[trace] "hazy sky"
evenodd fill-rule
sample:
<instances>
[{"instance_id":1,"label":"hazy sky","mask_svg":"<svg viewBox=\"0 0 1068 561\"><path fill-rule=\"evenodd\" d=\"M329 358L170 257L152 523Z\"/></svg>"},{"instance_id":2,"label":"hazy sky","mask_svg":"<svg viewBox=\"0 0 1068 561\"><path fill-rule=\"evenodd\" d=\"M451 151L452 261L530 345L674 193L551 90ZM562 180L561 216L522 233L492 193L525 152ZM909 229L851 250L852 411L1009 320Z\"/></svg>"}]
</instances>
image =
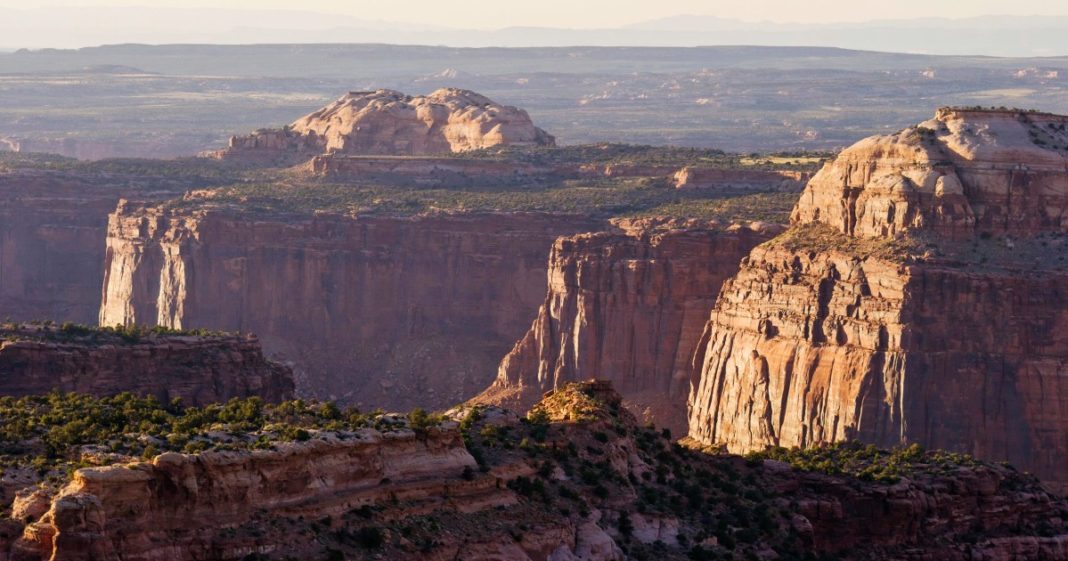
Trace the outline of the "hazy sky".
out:
<instances>
[{"instance_id":1,"label":"hazy sky","mask_svg":"<svg viewBox=\"0 0 1068 561\"><path fill-rule=\"evenodd\" d=\"M0 8L20 9L51 6L112 6L135 5L256 9L289 9L338 13L360 18L465 28L495 28L520 25L566 27L610 27L681 14L711 15L748 20L770 20L784 22L822 22L929 17L963 17L1010 13L1014 15L1068 15L1068 2L1061 0L1015 0L1009 4L1002 0L633 0L374 0L370 1L326 0L69 0L0 0Z\"/></svg>"}]
</instances>

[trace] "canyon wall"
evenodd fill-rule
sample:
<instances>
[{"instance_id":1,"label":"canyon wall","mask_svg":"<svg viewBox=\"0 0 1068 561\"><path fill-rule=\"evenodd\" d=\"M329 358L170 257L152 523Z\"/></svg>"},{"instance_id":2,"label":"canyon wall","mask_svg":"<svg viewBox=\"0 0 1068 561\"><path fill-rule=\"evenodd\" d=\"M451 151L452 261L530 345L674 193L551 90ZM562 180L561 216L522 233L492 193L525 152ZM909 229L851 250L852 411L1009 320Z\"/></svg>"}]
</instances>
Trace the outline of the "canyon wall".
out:
<instances>
[{"instance_id":1,"label":"canyon wall","mask_svg":"<svg viewBox=\"0 0 1068 561\"><path fill-rule=\"evenodd\" d=\"M491 382L499 360L522 335L543 298L547 251L558 236L602 228L602 222L581 217L535 214L437 215L410 218L259 216L239 212L171 210L124 204L110 217L100 324L156 324L185 328L199 327L256 333L271 356L295 364L299 392L360 404L398 408L446 407L475 395Z\"/></svg>"},{"instance_id":2,"label":"canyon wall","mask_svg":"<svg viewBox=\"0 0 1068 561\"><path fill-rule=\"evenodd\" d=\"M1064 268L1061 215L1068 185L1065 151L1043 147L1033 128L1061 135L1066 118L1023 113L941 110L935 120L894 135L864 140L827 166L810 182L793 214L795 227L781 238L754 249L735 278L726 283L703 335L695 360L690 401L690 436L701 442L721 444L736 452L770 446L814 446L850 438L885 446L914 443L1008 461L1059 488L1068 487L1068 337L1068 272Z\"/></svg>"},{"instance_id":3,"label":"canyon wall","mask_svg":"<svg viewBox=\"0 0 1068 561\"><path fill-rule=\"evenodd\" d=\"M681 435L686 433L686 399L689 388L689 366L697 341L723 281L737 271L739 261L753 246L771 237L774 227L763 225L727 228L708 223L632 220L617 222L617 231L578 235L557 240L550 254L547 295L532 326L500 364L497 380L475 400L526 410L539 400L544 393L566 383L593 378L611 380L635 415Z\"/></svg>"},{"instance_id":4,"label":"canyon wall","mask_svg":"<svg viewBox=\"0 0 1068 561\"><path fill-rule=\"evenodd\" d=\"M123 177L93 177L69 173L17 170L0 170L0 319L23 321L46 319L94 324L98 317L108 216L121 196L135 196L145 198L168 197L180 191L180 186L163 179L143 178L133 181Z\"/></svg>"},{"instance_id":5,"label":"canyon wall","mask_svg":"<svg viewBox=\"0 0 1068 561\"><path fill-rule=\"evenodd\" d=\"M19 396L44 394L54 390L104 396L127 392L158 397L163 404L180 397L187 406L224 402L232 398L258 396L273 402L291 398L295 389L290 368L266 360L257 339L232 335L209 336L148 334L131 337L85 328L64 329L38 326L17 326L0 329L0 395Z\"/></svg>"},{"instance_id":6,"label":"canyon wall","mask_svg":"<svg viewBox=\"0 0 1068 561\"><path fill-rule=\"evenodd\" d=\"M0 318L27 320L44 318L85 323L95 322L100 299L101 267L108 212L113 209L117 196L100 195L92 185L69 178L47 174L0 173Z\"/></svg>"}]
</instances>

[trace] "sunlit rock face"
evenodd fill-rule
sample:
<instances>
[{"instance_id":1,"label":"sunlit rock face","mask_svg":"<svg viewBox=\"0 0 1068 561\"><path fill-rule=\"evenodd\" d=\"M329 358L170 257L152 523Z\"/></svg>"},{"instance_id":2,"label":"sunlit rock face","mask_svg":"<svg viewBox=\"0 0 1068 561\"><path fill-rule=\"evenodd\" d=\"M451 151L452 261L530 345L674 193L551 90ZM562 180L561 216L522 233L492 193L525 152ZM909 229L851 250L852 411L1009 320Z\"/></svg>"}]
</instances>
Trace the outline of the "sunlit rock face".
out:
<instances>
[{"instance_id":1,"label":"sunlit rock face","mask_svg":"<svg viewBox=\"0 0 1068 561\"><path fill-rule=\"evenodd\" d=\"M863 139L826 166L810 181L793 213L794 228L782 237L753 250L735 277L726 283L707 325L692 370L689 417L690 436L702 442L723 444L733 451L758 450L770 445L809 446L853 438L886 446L910 443L971 453L988 460L1007 460L1057 486L1068 484L1068 336L1068 274L1059 265L1068 199L1068 117L1011 111L941 109L932 120L894 135Z\"/></svg>"},{"instance_id":2,"label":"sunlit rock face","mask_svg":"<svg viewBox=\"0 0 1068 561\"><path fill-rule=\"evenodd\" d=\"M1044 232L1062 232L1068 225L1068 117L1043 113L943 108L930 120L892 135L870 137L841 152L838 158L826 166L809 182L792 216L794 223L823 222L847 234L862 237L891 236L907 231L927 231L945 237L967 238L979 234L1026 236Z\"/></svg>"},{"instance_id":3,"label":"sunlit rock face","mask_svg":"<svg viewBox=\"0 0 1068 561\"><path fill-rule=\"evenodd\" d=\"M452 88L443 88L424 96L412 96L391 90L350 92L331 104L297 120L283 129L267 129L231 138L229 148L212 154L216 157L260 161L324 154L359 155L429 155L461 152L502 145L552 146L555 138L534 125L526 111L515 107L502 105L474 92Z\"/></svg>"}]
</instances>

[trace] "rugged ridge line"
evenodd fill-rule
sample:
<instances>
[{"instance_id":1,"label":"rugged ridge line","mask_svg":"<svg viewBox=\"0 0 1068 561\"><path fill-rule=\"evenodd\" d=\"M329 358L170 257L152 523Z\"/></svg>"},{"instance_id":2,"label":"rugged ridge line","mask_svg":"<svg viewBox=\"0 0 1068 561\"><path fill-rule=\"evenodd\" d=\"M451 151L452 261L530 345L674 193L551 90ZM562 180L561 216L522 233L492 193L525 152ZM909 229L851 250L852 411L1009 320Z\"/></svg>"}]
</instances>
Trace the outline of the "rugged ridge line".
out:
<instances>
[{"instance_id":1,"label":"rugged ridge line","mask_svg":"<svg viewBox=\"0 0 1068 561\"><path fill-rule=\"evenodd\" d=\"M837 469L856 461L902 470L896 480L875 480L846 473L821 473L786 455L778 459L708 454L674 446L654 429L640 427L608 383L596 382L560 386L535 407L544 420L520 422L515 415L497 408L460 408L449 413L460 422L349 431L312 430L305 442L276 442L266 449L183 454L168 452L146 461L79 469L62 489L22 494L16 520L0 519L0 551L13 561L166 560L332 557L411 560L617 561L655 551L664 559L679 561L697 556L752 555L764 551L854 559L1052 561L1068 559L1068 536L1061 516L1066 502L1042 490L1033 479L1003 467L916 450L888 453L866 448L842 448L825 460ZM569 477L571 471L603 474L595 481L588 475ZM731 528L733 523L749 519L753 524Z\"/></svg>"}]
</instances>

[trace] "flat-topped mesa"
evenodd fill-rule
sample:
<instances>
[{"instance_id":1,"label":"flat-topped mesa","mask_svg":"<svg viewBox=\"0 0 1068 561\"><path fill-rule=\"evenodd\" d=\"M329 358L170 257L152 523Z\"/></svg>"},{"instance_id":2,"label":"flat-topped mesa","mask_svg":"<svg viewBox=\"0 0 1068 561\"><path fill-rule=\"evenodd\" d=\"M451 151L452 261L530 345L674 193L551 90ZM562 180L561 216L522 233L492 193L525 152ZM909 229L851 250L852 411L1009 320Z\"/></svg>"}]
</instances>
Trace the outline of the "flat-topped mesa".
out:
<instances>
[{"instance_id":1,"label":"flat-topped mesa","mask_svg":"<svg viewBox=\"0 0 1068 561\"><path fill-rule=\"evenodd\" d=\"M1046 232L1060 232L1068 228L1068 116L1018 110L953 108L939 108L934 118L894 134L867 138L842 152L809 182L791 217L795 224L823 222L849 235L860 237L889 237L909 232L928 231L946 237L961 239L983 234L1025 236Z\"/></svg>"},{"instance_id":2,"label":"flat-topped mesa","mask_svg":"<svg viewBox=\"0 0 1068 561\"><path fill-rule=\"evenodd\" d=\"M8 324L0 329L0 395L20 396L42 394L55 390L105 396L126 392L157 397L164 403L179 397L188 405L199 405L255 396L273 402L291 398L294 390L293 376L289 368L266 359L256 338L232 334L202 335L162 330L144 331L134 328L115 330L74 325L54 326Z\"/></svg>"},{"instance_id":3,"label":"flat-topped mesa","mask_svg":"<svg viewBox=\"0 0 1068 561\"><path fill-rule=\"evenodd\" d=\"M323 108L301 118L281 129L262 129L245 136L231 137L228 149L208 154L213 157L261 162L299 161L321 154L360 155L426 155L456 153L502 145L554 146L554 137L534 125L526 111L515 107L502 105L471 91L445 87L425 96L411 96L391 90L351 92Z\"/></svg>"}]
</instances>

